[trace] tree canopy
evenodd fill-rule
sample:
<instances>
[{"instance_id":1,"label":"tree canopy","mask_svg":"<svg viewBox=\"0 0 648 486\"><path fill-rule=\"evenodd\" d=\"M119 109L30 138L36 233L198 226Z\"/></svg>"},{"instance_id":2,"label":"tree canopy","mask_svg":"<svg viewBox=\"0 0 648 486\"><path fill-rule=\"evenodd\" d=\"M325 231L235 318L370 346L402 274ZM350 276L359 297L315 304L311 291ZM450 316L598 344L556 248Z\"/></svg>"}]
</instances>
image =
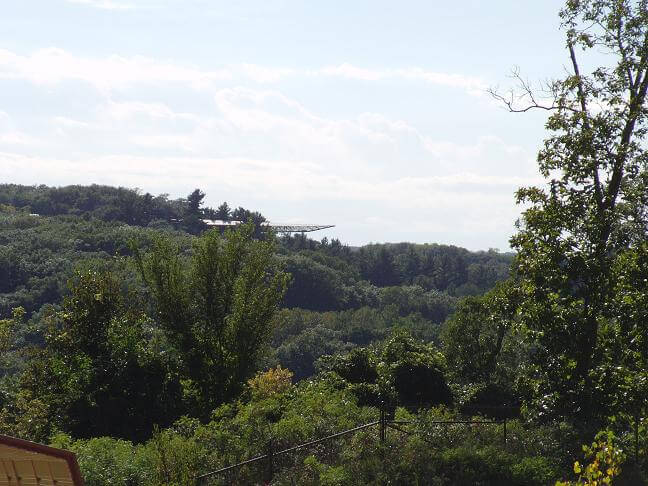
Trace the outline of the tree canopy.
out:
<instances>
[{"instance_id":1,"label":"tree canopy","mask_svg":"<svg viewBox=\"0 0 648 486\"><path fill-rule=\"evenodd\" d=\"M611 339L629 350L631 332L622 332L623 312L614 305L618 262L631 256L645 240L648 227L648 154L645 143L648 124L646 97L648 90L648 4L643 1L615 0L569 0L560 13L571 69L566 77L549 83L550 101L544 106L528 84L522 83L522 97L530 104L521 106L499 95L514 112L540 107L550 110L547 127L550 134L538 156L539 170L548 179L547 186L519 189L517 200L528 205L519 223L519 230L510 242L517 252L516 267L524 294L521 316L539 346L534 358L537 382L536 403L538 412L577 417L584 425L596 416L600 420L614 412L610 400L623 378L609 374L617 357L609 346ZM592 64L588 56L598 57L603 50L606 64L587 69ZM645 323L635 320L630 327L644 327Z\"/></svg>"},{"instance_id":2,"label":"tree canopy","mask_svg":"<svg viewBox=\"0 0 648 486\"><path fill-rule=\"evenodd\" d=\"M273 266L273 240L253 240L254 225L248 224L227 232L223 238L218 231L205 232L195 243L189 261L185 260L176 246L166 240L160 239L156 241L151 252L145 255L135 254L141 274L154 299L155 315L173 348L179 353L182 365L184 395L196 417L206 418L217 405L235 397L245 381L255 369L264 345L270 338L273 315L278 308L288 282L288 275Z\"/></svg>"}]
</instances>

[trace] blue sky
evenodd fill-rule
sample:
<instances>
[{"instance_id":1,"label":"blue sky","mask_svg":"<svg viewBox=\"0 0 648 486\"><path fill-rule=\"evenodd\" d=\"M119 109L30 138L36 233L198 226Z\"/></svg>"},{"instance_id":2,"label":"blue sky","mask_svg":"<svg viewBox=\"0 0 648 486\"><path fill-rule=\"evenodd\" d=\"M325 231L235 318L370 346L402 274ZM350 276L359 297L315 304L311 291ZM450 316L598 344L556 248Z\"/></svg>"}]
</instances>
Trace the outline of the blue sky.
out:
<instances>
[{"instance_id":1,"label":"blue sky","mask_svg":"<svg viewBox=\"0 0 648 486\"><path fill-rule=\"evenodd\" d=\"M8 182L55 185L100 183L125 186L180 197L199 187L206 192L209 206L225 201L260 211L272 221L336 224L336 228L313 236L337 237L349 244L392 241L439 242L479 249L494 247L506 250L520 209L514 205L515 188L540 182L534 158L544 136L545 113L509 114L484 92L489 86L509 86L508 74L516 64L531 81L563 75L567 59L557 16L562 1L330 1L326 2L275 0L236 2L197 0L25 0L4 4L0 28L0 179Z\"/></svg>"}]
</instances>

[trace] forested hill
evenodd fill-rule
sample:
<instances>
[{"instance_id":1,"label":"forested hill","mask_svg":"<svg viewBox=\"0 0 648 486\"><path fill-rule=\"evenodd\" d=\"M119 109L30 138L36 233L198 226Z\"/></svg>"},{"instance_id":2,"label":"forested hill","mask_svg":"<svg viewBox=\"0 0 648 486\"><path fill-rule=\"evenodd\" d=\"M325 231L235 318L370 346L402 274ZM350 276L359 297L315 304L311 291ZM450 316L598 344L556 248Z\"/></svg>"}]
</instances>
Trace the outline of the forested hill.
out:
<instances>
[{"instance_id":1,"label":"forested hill","mask_svg":"<svg viewBox=\"0 0 648 486\"><path fill-rule=\"evenodd\" d=\"M169 199L167 195L155 196L135 190L105 186L69 186L60 188L6 184L0 186L0 209L2 216L0 231L0 315L7 316L13 307L22 306L31 314L45 304L59 302L74 266L129 255L128 242L134 238L147 246L158 232L169 234L183 247L190 248L190 233L204 230L195 221L201 217L218 217L224 219L264 219L260 214L241 207L231 211L225 202L217 210L202 207L203 192L196 190L185 199ZM459 247L431 244L374 244L352 249L337 240L317 241L300 235L281 238L278 257L292 275L292 283L284 300L285 307L324 311L355 309L364 306L374 307L386 302L396 305L401 313L419 312L438 321L446 316L456 297L483 293L507 275L512 255L494 252L470 252Z\"/></svg>"},{"instance_id":2,"label":"forested hill","mask_svg":"<svg viewBox=\"0 0 648 486\"><path fill-rule=\"evenodd\" d=\"M72 215L95 218L105 221L119 221L130 225L145 226L167 226L173 221L184 220L183 229L192 232L203 229L195 220L196 216L216 219L253 220L263 220L262 216L241 207L232 210L225 202L217 209L201 206L205 194L197 188L187 198L169 199L168 194L153 195L147 192L143 194L137 189L96 185L85 186L73 185L61 187L35 186L28 186L13 184L0 184L0 207L3 205L43 216Z\"/></svg>"},{"instance_id":3,"label":"forested hill","mask_svg":"<svg viewBox=\"0 0 648 486\"><path fill-rule=\"evenodd\" d=\"M516 253L476 252L441 244L373 244L351 249L338 240L316 241L304 236L272 237L261 213L223 203L215 209L204 206L205 193L198 189L181 199L104 186L50 188L0 185L0 433L75 451L86 486L124 485L139 486L215 484L392 485L453 485L572 486L590 484L648 485L648 72L648 0L567 0L559 13L567 63L564 74L538 87L514 69L512 90L489 90L510 111L551 110L536 162L543 181L514 193L522 211L510 244ZM204 218L247 221L227 231L207 230Z\"/></svg>"},{"instance_id":4,"label":"forested hill","mask_svg":"<svg viewBox=\"0 0 648 486\"><path fill-rule=\"evenodd\" d=\"M279 363L293 371L298 379L315 373L315 362L320 356L344 351L384 339L396 327L406 329L420 340L437 341L441 325L454 310L460 297L482 294L507 277L513 255L494 252L472 252L458 247L434 244L373 244L353 249L336 240L317 241L302 235L279 237L275 258L277 264L292 276L276 322L268 363ZM70 186L60 188L0 185L0 319L10 316L13 308L22 307L35 322L51 306L58 307L68 292L68 282L79 269L111 270L131 289L140 286L130 258L132 242L147 250L161 234L188 255L196 236L205 230L200 221L204 217L264 221L262 214L240 207L232 211L225 202L216 209L202 207L203 192L197 189L186 198L172 200L166 195L155 196L135 190L102 186Z\"/></svg>"}]
</instances>

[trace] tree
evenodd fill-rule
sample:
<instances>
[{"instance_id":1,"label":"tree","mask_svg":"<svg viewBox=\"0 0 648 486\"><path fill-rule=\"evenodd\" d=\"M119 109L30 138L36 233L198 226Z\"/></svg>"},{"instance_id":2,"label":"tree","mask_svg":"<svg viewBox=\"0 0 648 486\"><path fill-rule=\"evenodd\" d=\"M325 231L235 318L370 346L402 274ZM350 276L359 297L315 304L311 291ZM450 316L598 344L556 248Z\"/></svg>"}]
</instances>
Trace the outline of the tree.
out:
<instances>
[{"instance_id":1,"label":"tree","mask_svg":"<svg viewBox=\"0 0 648 486\"><path fill-rule=\"evenodd\" d=\"M394 263L394 259L389 247L385 245L369 245L361 249L361 260L360 264L362 276L375 285L380 287L397 285L401 284L397 269Z\"/></svg>"},{"instance_id":2,"label":"tree","mask_svg":"<svg viewBox=\"0 0 648 486\"><path fill-rule=\"evenodd\" d=\"M519 230L510 243L518 252L516 265L526 299L521 307L521 317L538 346L535 356L537 385L536 410L568 415L583 424L594 425L588 420L614 412L603 397L602 385L611 386L605 375L611 357L606 348L607 336L614 334L624 339L616 330L620 320L611 303L614 299L614 265L621 255L645 240L648 226L648 153L644 139L648 128L646 96L648 89L648 3L643 0L568 0L561 14L572 72L563 79L550 82L547 87L552 99L545 104L534 90L516 73L522 89L520 97L492 93L514 112L537 108L551 111L546 127L550 134L538 156L540 172L549 180L547 188L534 187L519 189L516 200L528 205L519 222ZM602 50L609 64L585 72L580 56L600 56Z\"/></svg>"},{"instance_id":3,"label":"tree","mask_svg":"<svg viewBox=\"0 0 648 486\"><path fill-rule=\"evenodd\" d=\"M187 213L190 215L201 215L201 208L205 195L206 194L199 189L195 189L187 198Z\"/></svg>"},{"instance_id":4,"label":"tree","mask_svg":"<svg viewBox=\"0 0 648 486\"><path fill-rule=\"evenodd\" d=\"M230 219L230 214L231 210L227 203L228 202L223 202L217 209L215 214L216 218L220 220L227 221Z\"/></svg>"},{"instance_id":5,"label":"tree","mask_svg":"<svg viewBox=\"0 0 648 486\"><path fill-rule=\"evenodd\" d=\"M455 312L445 323L442 332L443 349L450 369L455 373L455 379L463 382L472 383L493 380L497 374L510 374L513 370L500 370L507 354L511 354L510 346L518 347L516 343L512 343L518 300L517 289L512 281L500 284L483 297L468 297L460 301Z\"/></svg>"},{"instance_id":6,"label":"tree","mask_svg":"<svg viewBox=\"0 0 648 486\"><path fill-rule=\"evenodd\" d=\"M396 406L425 407L452 403L452 394L445 377L446 366L444 357L434 346L425 344L413 338L406 331L396 330L390 337L380 344L365 348L357 348L345 355L323 356L317 364L322 370L332 372L334 377L339 377L357 396L360 404L379 406L382 402L393 411Z\"/></svg>"},{"instance_id":7,"label":"tree","mask_svg":"<svg viewBox=\"0 0 648 486\"><path fill-rule=\"evenodd\" d=\"M520 371L527 363L529 352L517 322L517 309L519 302L519 290L514 279L499 284L482 297L467 297L460 301L455 312L444 324L441 335L444 355L446 356L451 377L460 390L461 408L464 412L481 413L499 418L514 416L519 413L520 393L517 378L521 375Z\"/></svg>"},{"instance_id":8,"label":"tree","mask_svg":"<svg viewBox=\"0 0 648 486\"><path fill-rule=\"evenodd\" d=\"M12 406L22 414L21 399L27 397L34 403L42 403L49 419L49 425L68 431L76 437L87 437L107 435L138 440L147 438L155 425L168 426L180 413L180 385L173 365L160 350L160 336L155 333L150 321L140 309L133 293L124 294L116 277L108 272L82 271L70 282L70 295L64 299L61 311L54 312L46 317L45 348L34 347L29 350L26 368L19 378L19 389L15 395Z\"/></svg>"},{"instance_id":9,"label":"tree","mask_svg":"<svg viewBox=\"0 0 648 486\"><path fill-rule=\"evenodd\" d=\"M228 232L222 237L218 231L209 231L197 239L189 262L183 259L178 248L167 240L158 239L151 253L144 256L137 254L136 258L142 275L154 298L157 319L182 360L184 394L192 413L205 420L216 406L235 397L241 390L244 383L255 370L262 351L270 336L272 318L284 294L289 276L273 267L274 240L260 241L252 239L254 227L248 224Z\"/></svg>"},{"instance_id":10,"label":"tree","mask_svg":"<svg viewBox=\"0 0 648 486\"><path fill-rule=\"evenodd\" d=\"M287 290L284 302L285 307L291 308L296 307L312 310L324 311L329 310L338 310L344 307L345 301L345 289L339 272L323 264L317 262L312 259L300 254L294 254L281 259L286 269L291 275L291 283Z\"/></svg>"},{"instance_id":11,"label":"tree","mask_svg":"<svg viewBox=\"0 0 648 486\"><path fill-rule=\"evenodd\" d=\"M183 225L186 231L193 234L200 234L206 227L202 220L203 216L203 211L201 207L206 194L199 189L195 189L187 198L187 205L183 221Z\"/></svg>"}]
</instances>

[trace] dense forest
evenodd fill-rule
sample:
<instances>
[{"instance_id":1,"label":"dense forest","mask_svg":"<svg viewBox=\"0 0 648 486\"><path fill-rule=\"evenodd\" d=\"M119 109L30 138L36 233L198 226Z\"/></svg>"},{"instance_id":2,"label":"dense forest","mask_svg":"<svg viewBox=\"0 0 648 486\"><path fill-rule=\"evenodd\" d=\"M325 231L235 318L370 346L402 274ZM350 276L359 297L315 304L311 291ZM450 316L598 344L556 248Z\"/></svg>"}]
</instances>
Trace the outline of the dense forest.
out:
<instances>
[{"instance_id":1,"label":"dense forest","mask_svg":"<svg viewBox=\"0 0 648 486\"><path fill-rule=\"evenodd\" d=\"M374 244L352 249L341 242L271 234L261 213L224 203L215 209L203 206L205 194L198 188L182 200L106 186L33 187L0 185L0 432L75 450L87 485L302 484L308 485L409 484L449 485L644 484L648 481L648 151L648 4L640 0L567 1L560 14L570 63L568 75L548 82L540 98L520 75L519 92L490 94L512 112L548 111L547 135L537 161L546 184L519 189L515 196L523 209L510 243L514 253L478 252L438 244ZM246 221L232 230L207 229L203 218ZM603 52L611 63L585 72L587 54ZM244 462L240 467L211 473Z\"/></svg>"},{"instance_id":2,"label":"dense forest","mask_svg":"<svg viewBox=\"0 0 648 486\"><path fill-rule=\"evenodd\" d=\"M336 240L317 241L302 235L276 237L260 228L263 215L240 208L232 212L225 202L216 210L202 207L203 192L197 189L185 199L171 200L165 195L154 197L130 189L101 186L36 187L0 185L0 224L2 292L2 427L5 432L76 449L89 484L161 483L160 471L140 463L128 474L120 470L141 454L153 462L162 449L178 441L182 453L194 454L195 434L235 434L221 444L230 451L215 462L205 456L210 441L200 443L202 465L180 461L163 480L170 484L191 484L196 473L258 453L258 434L268 427L281 424L283 415L311 407L312 418L330 407L319 429L292 424L277 444L303 440L360 423L381 407L400 413L415 413L421 406L447 418L473 407L470 413L479 413L481 400L494 390L480 385L472 388L452 379L441 347L455 339L441 334L450 316L488 291L497 293L508 277L514 254L478 252L437 244L373 244L353 249ZM246 218L250 224L223 233L200 226L201 219L215 216L221 219ZM506 416L515 416L519 404L506 385L500 401ZM94 461L97 453L110 455L104 459L116 470L103 478ZM246 441L235 440L237 426L259 428ZM253 468L237 479L243 483L255 480Z\"/></svg>"},{"instance_id":3,"label":"dense forest","mask_svg":"<svg viewBox=\"0 0 648 486\"><path fill-rule=\"evenodd\" d=\"M437 342L440 325L452 312L461 296L482 294L507 276L513 255L494 252L470 252L461 248L439 245L389 244L350 248L337 241L317 241L301 235L278 238L272 263L291 275L290 281L280 302L272 344L274 361L293 371L299 379L313 375L316 358L383 339L394 325L407 328L418 338ZM26 319L36 323L45 314L57 308L69 293L68 283L79 271L92 269L114 273L131 288L142 291L142 284L127 262L133 258L133 248L149 250L160 237L166 238L185 253L191 252L197 221L216 212L199 204L191 210L191 195L205 195L197 189L185 199L170 200L165 196L140 195L136 190L98 186L71 186L58 188L0 185L1 217L0 242L0 318L8 318L14 308L24 308ZM262 222L262 215L241 208L230 212L224 202L217 211L222 219L246 218ZM184 222L196 215L189 228ZM143 214L156 214L146 219Z\"/></svg>"}]
</instances>

